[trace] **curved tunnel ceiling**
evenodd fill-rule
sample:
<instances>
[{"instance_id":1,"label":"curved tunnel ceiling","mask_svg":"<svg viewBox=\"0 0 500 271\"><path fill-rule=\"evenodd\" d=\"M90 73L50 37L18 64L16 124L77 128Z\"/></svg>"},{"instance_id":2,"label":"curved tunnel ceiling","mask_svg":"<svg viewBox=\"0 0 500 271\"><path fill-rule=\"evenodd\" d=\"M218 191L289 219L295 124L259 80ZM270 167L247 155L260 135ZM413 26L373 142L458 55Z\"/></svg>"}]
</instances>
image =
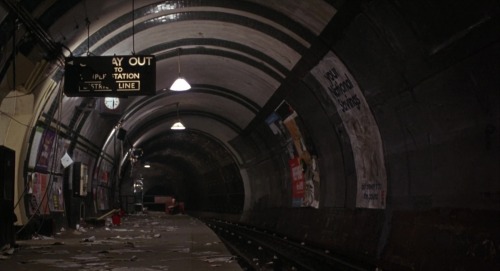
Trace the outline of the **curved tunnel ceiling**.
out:
<instances>
[{"instance_id":1,"label":"curved tunnel ceiling","mask_svg":"<svg viewBox=\"0 0 500 271\"><path fill-rule=\"evenodd\" d=\"M91 183L116 196L108 199L93 189L95 199L75 197L65 212L79 222L81 205L97 214L96 203L132 196L137 173L144 175L144 192L150 195L160 191L185 201L187 209L242 222L336 251L352 259L368 259L394 269L449 265L450 269L459 269L469 265L497 263L469 253L498 243L499 177L499 39L500 7L498 1L443 1L229 0L185 0L170 1L136 0L85 0L79 1L1 0L0 5L0 30L10 35L0 35L0 99L8 98L4 104L10 108L0 118L2 127L7 127L3 140L16 148L16 186L18 196L30 183L22 175L38 166L32 142L38 143L55 126L77 161L95 165ZM121 110L116 114L101 114L96 106L102 99L71 97L61 97L61 51L75 56L104 55L154 54L157 59L156 96L120 98ZM194 87L188 92L174 92L167 90L177 75L178 52L183 75ZM308 190L307 205L301 205L306 196L294 195L294 173L302 170L310 183L301 181ZM143 148L144 154L140 159L153 165L147 169L123 157L130 146ZM179 119L189 128L183 131L171 131L170 126ZM267 123L267 119L274 111L279 119L294 123ZM305 164L294 151L307 148ZM126 137L119 141L118 125L126 131ZM14 68L13 84L8 80L10 67ZM20 77L37 77L16 81L16 67ZM450 229L461 230L450 238ZM27 209L21 220L27 221Z\"/></svg>"},{"instance_id":2,"label":"curved tunnel ceiling","mask_svg":"<svg viewBox=\"0 0 500 271\"><path fill-rule=\"evenodd\" d=\"M129 97L125 102L128 106L119 121L127 133L127 140L136 147L146 146L147 142L170 132L169 127L179 118L196 136L185 139L192 144L202 144L205 139L213 140L231 152L235 159L240 160L228 142L241 133L254 119L280 86L300 59L335 13L335 9L324 1L289 1L284 5L278 1L259 1L245 2L220 0L222 1L130 1L125 5L123 1L83 1L73 6L59 1L41 11L40 21L50 24L50 18L60 18L51 24L49 32L54 39L63 42L75 56L100 55L154 54L157 60L157 95L149 97ZM177 63L179 59L182 75L192 84L192 90L184 92L174 92L167 90L177 76ZM151 157L161 153L162 149L157 147L149 149ZM186 156L190 149L184 149ZM176 104L179 108L177 116Z\"/></svg>"}]
</instances>

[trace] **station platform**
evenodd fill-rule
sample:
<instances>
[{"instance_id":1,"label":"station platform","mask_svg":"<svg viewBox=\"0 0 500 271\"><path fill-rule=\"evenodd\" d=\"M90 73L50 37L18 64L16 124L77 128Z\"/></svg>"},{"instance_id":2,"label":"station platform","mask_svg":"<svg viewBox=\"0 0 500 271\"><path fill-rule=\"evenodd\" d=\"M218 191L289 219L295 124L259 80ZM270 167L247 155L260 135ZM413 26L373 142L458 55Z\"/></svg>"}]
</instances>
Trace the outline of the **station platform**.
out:
<instances>
[{"instance_id":1,"label":"station platform","mask_svg":"<svg viewBox=\"0 0 500 271\"><path fill-rule=\"evenodd\" d=\"M17 248L3 251L0 261L0 270L77 270L96 271L100 270L121 271L134 271L215 270L223 271L236 270L242 270L235 259L215 234L204 224L200 221L187 215L168 215L161 212L151 212L147 214L130 215L121 218L121 226L96 226L86 225L77 230L63 230L50 237L41 236L34 240L17 240Z\"/></svg>"}]
</instances>

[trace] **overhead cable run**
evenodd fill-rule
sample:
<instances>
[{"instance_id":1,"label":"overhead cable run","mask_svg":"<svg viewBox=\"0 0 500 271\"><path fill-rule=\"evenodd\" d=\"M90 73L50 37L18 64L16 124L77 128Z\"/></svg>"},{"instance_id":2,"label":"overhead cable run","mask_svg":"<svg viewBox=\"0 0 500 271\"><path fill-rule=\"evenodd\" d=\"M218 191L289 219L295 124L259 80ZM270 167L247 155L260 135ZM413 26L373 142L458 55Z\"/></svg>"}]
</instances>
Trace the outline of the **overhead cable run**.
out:
<instances>
[{"instance_id":1,"label":"overhead cable run","mask_svg":"<svg viewBox=\"0 0 500 271\"><path fill-rule=\"evenodd\" d=\"M50 36L31 15L21 4L22 3L12 0L2 0L7 5L11 12L15 13L18 17L22 23L26 25L27 29L35 35L39 41L42 47L47 51L49 59L52 60L57 58L64 63L61 52L60 53L61 48L60 44L54 42Z\"/></svg>"}]
</instances>

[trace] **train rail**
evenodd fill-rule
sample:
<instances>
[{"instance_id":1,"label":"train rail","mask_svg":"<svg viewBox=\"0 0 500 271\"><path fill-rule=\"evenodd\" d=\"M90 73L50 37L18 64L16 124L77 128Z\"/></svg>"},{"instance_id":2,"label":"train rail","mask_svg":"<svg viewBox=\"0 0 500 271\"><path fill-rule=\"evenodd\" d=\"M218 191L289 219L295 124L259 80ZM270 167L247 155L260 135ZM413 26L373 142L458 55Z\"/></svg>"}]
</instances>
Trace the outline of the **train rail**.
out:
<instances>
[{"instance_id":1,"label":"train rail","mask_svg":"<svg viewBox=\"0 0 500 271\"><path fill-rule=\"evenodd\" d=\"M292 270L303 271L301 270L315 271L356 270L356 271L377 270L374 265L357 261L333 254L328 250L313 248L302 242L296 242L285 237L253 227L220 220L211 219L209 220L203 220L219 237L232 252L238 256L238 260L241 266L246 270Z\"/></svg>"}]
</instances>

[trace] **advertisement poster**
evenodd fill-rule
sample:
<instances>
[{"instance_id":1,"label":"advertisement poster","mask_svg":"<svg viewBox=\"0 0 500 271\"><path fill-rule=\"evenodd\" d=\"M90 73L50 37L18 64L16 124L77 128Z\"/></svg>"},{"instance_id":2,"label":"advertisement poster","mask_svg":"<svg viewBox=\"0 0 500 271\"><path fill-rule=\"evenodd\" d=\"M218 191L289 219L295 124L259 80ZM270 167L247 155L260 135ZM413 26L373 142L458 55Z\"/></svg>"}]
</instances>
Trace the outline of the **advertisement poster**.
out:
<instances>
[{"instance_id":1,"label":"advertisement poster","mask_svg":"<svg viewBox=\"0 0 500 271\"><path fill-rule=\"evenodd\" d=\"M294 158L289 160L289 164L291 172L292 180L292 206L295 207L301 207L303 204L304 196L305 192L304 188L305 184L303 172L299 156Z\"/></svg>"},{"instance_id":2,"label":"advertisement poster","mask_svg":"<svg viewBox=\"0 0 500 271\"><path fill-rule=\"evenodd\" d=\"M41 127L36 127L35 135L34 136L32 142L29 161L28 166L30 169L34 169L36 165L37 161L39 148L43 133L44 129Z\"/></svg>"},{"instance_id":3,"label":"advertisement poster","mask_svg":"<svg viewBox=\"0 0 500 271\"><path fill-rule=\"evenodd\" d=\"M98 206L99 210L105 210L109 209L108 198L108 188L100 186L97 189L97 198Z\"/></svg>"},{"instance_id":4,"label":"advertisement poster","mask_svg":"<svg viewBox=\"0 0 500 271\"><path fill-rule=\"evenodd\" d=\"M110 184L111 164L106 161L102 160L99 169L99 178L98 178L100 185L109 187L110 185Z\"/></svg>"},{"instance_id":5,"label":"advertisement poster","mask_svg":"<svg viewBox=\"0 0 500 271\"><path fill-rule=\"evenodd\" d=\"M44 171L48 171L49 169L50 160L53 158L53 147L56 136L55 132L48 129L46 129L43 134L39 148L38 157L35 169L37 170Z\"/></svg>"},{"instance_id":6,"label":"advertisement poster","mask_svg":"<svg viewBox=\"0 0 500 271\"><path fill-rule=\"evenodd\" d=\"M63 182L62 177L57 176L53 176L51 185L52 187L52 191L50 194L50 199L49 203L50 211L55 212L64 212L64 208L63 187Z\"/></svg>"},{"instance_id":7,"label":"advertisement poster","mask_svg":"<svg viewBox=\"0 0 500 271\"><path fill-rule=\"evenodd\" d=\"M266 122L273 133L274 135L278 136L283 144L287 144L286 143L290 138L290 136L287 131L283 123L283 119L287 117L286 116L282 116L277 113L278 112L273 112L267 119L266 117Z\"/></svg>"},{"instance_id":8,"label":"advertisement poster","mask_svg":"<svg viewBox=\"0 0 500 271\"><path fill-rule=\"evenodd\" d=\"M335 106L349 137L353 153L357 179L357 184L356 207L363 208L369 208L384 209L386 205L387 178L381 137L378 126L360 88L347 68L338 57L330 51L311 72L321 85L324 90Z\"/></svg>"},{"instance_id":9,"label":"advertisement poster","mask_svg":"<svg viewBox=\"0 0 500 271\"><path fill-rule=\"evenodd\" d=\"M49 175L40 173L32 173L32 200L30 204L30 213L32 214L37 213L42 215L49 214L48 195L46 195L49 182Z\"/></svg>"},{"instance_id":10,"label":"advertisement poster","mask_svg":"<svg viewBox=\"0 0 500 271\"><path fill-rule=\"evenodd\" d=\"M304 131L301 131L298 121L298 115L294 109L284 100L278 107L266 120L266 121L273 133L281 139L283 146L286 146L290 157L289 164L292 181L292 207L308 207L319 208L320 188L319 190L320 182L319 171L316 163L318 158L311 153L311 146L307 147L305 143Z\"/></svg>"},{"instance_id":11,"label":"advertisement poster","mask_svg":"<svg viewBox=\"0 0 500 271\"><path fill-rule=\"evenodd\" d=\"M89 187L89 169L87 165L83 163L80 163L80 167L79 168L80 172L79 177L80 175L80 179L79 184L80 184L79 191L79 196L87 196Z\"/></svg>"},{"instance_id":12,"label":"advertisement poster","mask_svg":"<svg viewBox=\"0 0 500 271\"><path fill-rule=\"evenodd\" d=\"M316 161L315 157L311 155L304 142L304 139L296 121L297 114L295 113L284 120L284 124L292 138L294 153L294 155L298 155L300 166L302 173L302 178L304 182L303 187L304 192L303 194L302 207L310 207L319 208L319 186L320 184L319 173L316 166Z\"/></svg>"},{"instance_id":13,"label":"advertisement poster","mask_svg":"<svg viewBox=\"0 0 500 271\"><path fill-rule=\"evenodd\" d=\"M111 175L111 164L105 160L101 160L97 168L94 172L94 178L92 182L93 186L94 200L95 208L98 210L108 210L110 207L108 202L108 198L109 188L111 185L110 181Z\"/></svg>"}]
</instances>

